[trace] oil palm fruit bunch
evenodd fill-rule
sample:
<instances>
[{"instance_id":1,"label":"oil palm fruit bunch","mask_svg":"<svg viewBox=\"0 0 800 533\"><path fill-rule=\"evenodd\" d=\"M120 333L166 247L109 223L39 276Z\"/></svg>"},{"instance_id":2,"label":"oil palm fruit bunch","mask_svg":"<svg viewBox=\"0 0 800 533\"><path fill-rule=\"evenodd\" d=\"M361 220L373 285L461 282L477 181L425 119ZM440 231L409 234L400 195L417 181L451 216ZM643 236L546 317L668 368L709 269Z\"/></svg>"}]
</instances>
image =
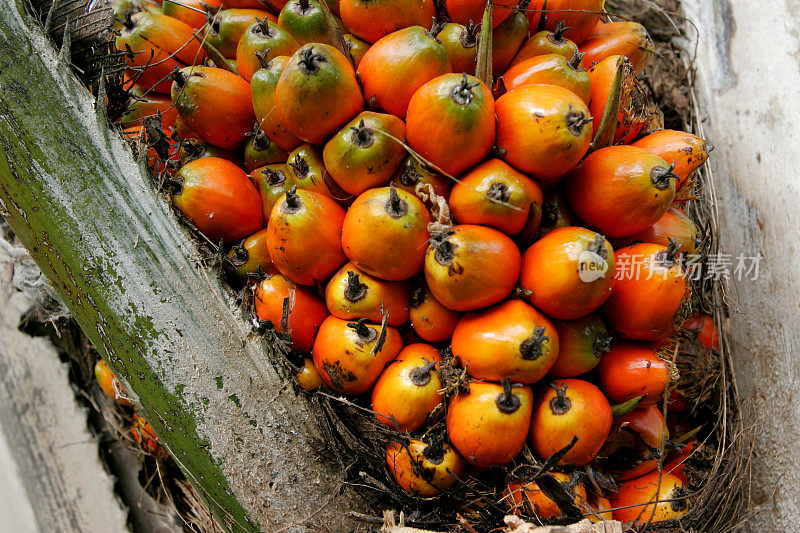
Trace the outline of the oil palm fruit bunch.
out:
<instances>
[{"instance_id":1,"label":"oil palm fruit bunch","mask_svg":"<svg viewBox=\"0 0 800 533\"><path fill-rule=\"evenodd\" d=\"M121 18L117 46L127 53L130 100L120 125L136 138L147 118L159 117L170 146L148 157L171 162L162 167L172 203L186 221L220 249L234 286L251 292L253 317L280 336L295 356L297 384L311 395L322 388L349 396L386 428L385 462L396 486L421 499L464 488L486 468L525 463L524 446L555 469L544 492L541 479L508 473L506 486L496 503L511 512L563 520L566 504L551 499L554 490L593 521L612 517L631 523L652 523L682 517L691 507L687 480L680 469L657 476L668 433L659 405L680 382L674 366L664 359L664 347L688 328L701 339L713 338L713 319L697 315L684 327L692 292L684 255L696 252L700 232L683 208L696 173L709 156L706 141L690 133L663 129L663 118L639 77L655 51L645 27L633 22L607 22L601 0L526 1L447 0L438 9L433 0L289 0L271 11L206 2L147 4L142 11ZM586 482L586 465L615 481L618 491Z\"/></svg>"}]
</instances>

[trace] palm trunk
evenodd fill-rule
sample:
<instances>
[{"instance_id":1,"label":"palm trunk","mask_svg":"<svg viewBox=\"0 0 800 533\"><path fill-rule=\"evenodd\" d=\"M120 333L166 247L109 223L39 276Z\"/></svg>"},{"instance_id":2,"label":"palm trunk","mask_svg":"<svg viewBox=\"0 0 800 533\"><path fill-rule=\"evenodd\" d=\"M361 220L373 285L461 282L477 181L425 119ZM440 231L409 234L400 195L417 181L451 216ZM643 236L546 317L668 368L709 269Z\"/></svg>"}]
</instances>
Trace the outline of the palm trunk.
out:
<instances>
[{"instance_id":1,"label":"palm trunk","mask_svg":"<svg viewBox=\"0 0 800 533\"><path fill-rule=\"evenodd\" d=\"M306 399L292 391L268 357L269 347L253 333L213 271L206 270L190 241L116 132L108 128L104 113L95 111L91 95L66 68L35 21L25 11L21 0L10 0L0 10L0 203L2 214L31 253L80 325L126 386L168 450L208 502L219 522L231 530L277 530L302 523L317 531L323 524L335 532L353 528L345 512L363 509L364 504L342 480L338 469L320 455L325 440Z\"/></svg>"}]
</instances>

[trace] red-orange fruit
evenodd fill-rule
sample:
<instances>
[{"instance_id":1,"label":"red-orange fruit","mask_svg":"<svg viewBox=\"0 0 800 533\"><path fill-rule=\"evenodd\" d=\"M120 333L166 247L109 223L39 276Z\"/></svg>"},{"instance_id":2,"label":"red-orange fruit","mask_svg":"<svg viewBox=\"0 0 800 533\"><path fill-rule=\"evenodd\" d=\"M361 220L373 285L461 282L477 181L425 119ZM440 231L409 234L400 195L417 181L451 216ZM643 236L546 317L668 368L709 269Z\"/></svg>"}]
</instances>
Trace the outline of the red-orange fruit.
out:
<instances>
[{"instance_id":1,"label":"red-orange fruit","mask_svg":"<svg viewBox=\"0 0 800 533\"><path fill-rule=\"evenodd\" d=\"M470 382L468 393L460 392L451 398L447 415L447 429L451 443L467 461L479 467L502 466L507 464L516 457L523 448L530 425L533 400L533 393L528 386L513 386L506 380L503 385L487 382Z\"/></svg>"},{"instance_id":2,"label":"red-orange fruit","mask_svg":"<svg viewBox=\"0 0 800 533\"><path fill-rule=\"evenodd\" d=\"M555 502L545 495L536 482L531 481L526 483L511 482L503 492L503 501L511 513L535 516L541 519L550 519L564 517L563 513ZM552 472L551 475L568 491L574 495L573 503L580 508L585 505L587 494L583 485L572 480L569 475L558 472Z\"/></svg>"},{"instance_id":3,"label":"red-orange fruit","mask_svg":"<svg viewBox=\"0 0 800 533\"><path fill-rule=\"evenodd\" d=\"M650 227L626 237L614 240L614 244L619 247L638 242L643 242L668 246L671 240L681 245L677 251L692 254L696 251L700 238L699 230L692 220L682 212L674 208L670 208L661 218Z\"/></svg>"},{"instance_id":4,"label":"red-orange fruit","mask_svg":"<svg viewBox=\"0 0 800 533\"><path fill-rule=\"evenodd\" d=\"M363 87L364 97L387 112L405 119L410 100L417 90L432 79L451 71L447 48L433 36L420 26L414 26L392 33L381 39L369 48L360 62L358 70Z\"/></svg>"},{"instance_id":5,"label":"red-orange fruit","mask_svg":"<svg viewBox=\"0 0 800 533\"><path fill-rule=\"evenodd\" d=\"M128 72L138 85L162 93L169 93L172 83L169 76L173 69L195 64L204 57L199 44L194 38L192 27L178 19L158 13L139 12L124 21L119 35L116 39L116 47L124 52L129 47L133 54L126 57Z\"/></svg>"},{"instance_id":6,"label":"red-orange fruit","mask_svg":"<svg viewBox=\"0 0 800 533\"><path fill-rule=\"evenodd\" d=\"M679 313L685 301L691 294L690 282L676 256L677 248L671 245L667 247L646 243L642 243L618 250L616 256L618 276L611 296L604 305L603 310L609 325L622 336L633 340L658 341L666 339L674 332Z\"/></svg>"},{"instance_id":7,"label":"red-orange fruit","mask_svg":"<svg viewBox=\"0 0 800 533\"><path fill-rule=\"evenodd\" d=\"M612 502L614 508L613 513L614 519L627 523L644 524L656 524L664 521L677 519L688 513L690 506L688 493L680 479L669 473L653 472L647 475L626 482L620 485L617 493Z\"/></svg>"},{"instance_id":8,"label":"red-orange fruit","mask_svg":"<svg viewBox=\"0 0 800 533\"><path fill-rule=\"evenodd\" d=\"M449 489L457 483L465 465L463 458L448 444L441 442L429 444L417 439L411 439L407 445L391 442L387 448L386 459L387 467L399 485L408 492L419 497L433 497Z\"/></svg>"},{"instance_id":9,"label":"red-orange fruit","mask_svg":"<svg viewBox=\"0 0 800 533\"><path fill-rule=\"evenodd\" d=\"M642 73L645 67L655 54L654 44L647 31L640 23L629 21L621 21L617 22L601 23L596 25L581 44L580 49L585 55L584 60L587 65L597 62L614 55L622 55L628 58L637 73Z\"/></svg>"},{"instance_id":10,"label":"red-orange fruit","mask_svg":"<svg viewBox=\"0 0 800 533\"><path fill-rule=\"evenodd\" d=\"M505 161L517 169L541 180L555 180L576 166L588 149L591 141L591 117L589 110L579 96L564 88L551 85L524 85L503 95L496 101L497 123L497 146L506 151Z\"/></svg>"},{"instance_id":11,"label":"red-orange fruit","mask_svg":"<svg viewBox=\"0 0 800 533\"><path fill-rule=\"evenodd\" d=\"M494 229L482 226L464 224L433 235L425 257L425 277L429 287L436 299L447 307L456 311L469 311L495 304L506 298L512 291L519 277L521 262L521 256L518 248L508 236Z\"/></svg>"},{"instance_id":12,"label":"red-orange fruit","mask_svg":"<svg viewBox=\"0 0 800 533\"><path fill-rule=\"evenodd\" d=\"M240 77L227 71L212 67L194 66L184 68L177 72L172 89L172 97L182 122L204 141L223 149L233 150L245 143L255 121L251 99L250 85Z\"/></svg>"},{"instance_id":13,"label":"red-orange fruit","mask_svg":"<svg viewBox=\"0 0 800 533\"><path fill-rule=\"evenodd\" d=\"M456 176L483 160L488 154L495 140L496 125L494 99L488 87L475 77L464 74L446 74L428 82L416 91L410 101L406 118L406 129L408 144L426 160L451 176Z\"/></svg>"},{"instance_id":14,"label":"red-orange fruit","mask_svg":"<svg viewBox=\"0 0 800 533\"><path fill-rule=\"evenodd\" d=\"M340 14L344 24L352 34L369 42L374 43L385 36L404 28L419 26L429 29L436 14L434 0L340 0L339 4Z\"/></svg>"},{"instance_id":15,"label":"red-orange fruit","mask_svg":"<svg viewBox=\"0 0 800 533\"><path fill-rule=\"evenodd\" d=\"M544 377L557 359L559 350L559 340L555 327L548 318L528 304L520 300L509 300L488 309L465 314L458 323L452 336L452 350L454 355L458 356L470 375L476 378L497 381L508 378L515 382L527 384L535 382Z\"/></svg>"},{"instance_id":16,"label":"red-orange fruit","mask_svg":"<svg viewBox=\"0 0 800 533\"><path fill-rule=\"evenodd\" d=\"M134 405L129 399L125 397L124 392L119 382L107 363L103 359L99 359L95 365L94 370L95 377L100 387L106 395L113 399L118 404L122 406L129 406Z\"/></svg>"},{"instance_id":17,"label":"red-orange fruit","mask_svg":"<svg viewBox=\"0 0 800 533\"><path fill-rule=\"evenodd\" d=\"M544 29L555 32L560 21L565 27L564 36L579 45L592 30L598 22L604 10L605 0L533 0L528 7L528 12L531 16L531 27L539 27L542 18L544 18Z\"/></svg>"},{"instance_id":18,"label":"red-orange fruit","mask_svg":"<svg viewBox=\"0 0 800 533\"><path fill-rule=\"evenodd\" d=\"M395 360L388 365L375 384L372 393L372 408L379 422L399 431L414 431L424 425L428 416L443 400L442 385L437 373L438 363L442 360L438 350L427 344L412 344L403 348Z\"/></svg>"},{"instance_id":19,"label":"red-orange fruit","mask_svg":"<svg viewBox=\"0 0 800 533\"><path fill-rule=\"evenodd\" d=\"M640 396L645 396L639 401L638 406L643 407L659 404L663 401L663 394L670 381L670 368L667 362L657 356L654 348L644 343L620 341L615 341L611 346L611 350L603 357L598 368L598 374L602 388L610 400L616 404L621 404Z\"/></svg>"},{"instance_id":20,"label":"red-orange fruit","mask_svg":"<svg viewBox=\"0 0 800 533\"><path fill-rule=\"evenodd\" d=\"M528 40L524 42L512 61L509 66L515 65L522 61L532 57L548 54L559 54L563 56L568 60L572 59L578 51L578 47L575 43L564 36L565 27L562 20L553 31L542 30L532 35Z\"/></svg>"},{"instance_id":21,"label":"red-orange fruit","mask_svg":"<svg viewBox=\"0 0 800 533\"><path fill-rule=\"evenodd\" d=\"M262 321L269 321L276 332L289 334L293 348L308 352L312 349L315 337L322 323L328 315L328 311L322 299L310 289L296 284L283 276L277 274L270 276L258 283L254 295L254 300L256 316Z\"/></svg>"},{"instance_id":22,"label":"red-orange fruit","mask_svg":"<svg viewBox=\"0 0 800 533\"><path fill-rule=\"evenodd\" d=\"M593 313L583 317L571 320L554 320L559 340L559 354L555 364L551 368L548 374L558 377L572 377L587 373L592 370L600 363L601 359L610 349L611 337L603 320L599 315Z\"/></svg>"},{"instance_id":23,"label":"red-orange fruit","mask_svg":"<svg viewBox=\"0 0 800 533\"><path fill-rule=\"evenodd\" d=\"M428 211L419 199L406 191L397 190L393 186L367 190L355 200L348 210L344 222L342 233L342 244L346 255L357 267L372 275L385 280L396 281L407 279L421 271L425 260L425 252L428 239L428 225L430 218Z\"/></svg>"},{"instance_id":24,"label":"red-orange fruit","mask_svg":"<svg viewBox=\"0 0 800 533\"><path fill-rule=\"evenodd\" d=\"M560 460L559 464L582 466L592 461L601 449L611 430L613 416L609 402L600 390L589 382L577 379L565 379L554 382L551 387L545 390L534 407L529 442L538 455L546 460L570 444L577 437L575 443Z\"/></svg>"},{"instance_id":25,"label":"red-orange fruit","mask_svg":"<svg viewBox=\"0 0 800 533\"><path fill-rule=\"evenodd\" d=\"M214 157L206 157L186 164L175 174L172 201L196 227L214 242L224 241L230 243L237 242L263 228L263 220L260 197L257 190L244 171L229 161Z\"/></svg>"},{"instance_id":26,"label":"red-orange fruit","mask_svg":"<svg viewBox=\"0 0 800 533\"><path fill-rule=\"evenodd\" d=\"M466 25L470 22L478 23L482 20L487 3L482 0L446 0L446 4L447 12L451 19L461 24ZM514 7L518 2L515 0L498 0L492 3L492 26L496 27L503 23L511 14Z\"/></svg>"},{"instance_id":27,"label":"red-orange fruit","mask_svg":"<svg viewBox=\"0 0 800 533\"><path fill-rule=\"evenodd\" d=\"M341 206L326 196L303 190L289 190L274 206L267 226L270 255L277 269L285 276L300 284L311 285L325 280L347 261L342 250L341 241L342 225L345 213Z\"/></svg>"},{"instance_id":28,"label":"red-orange fruit","mask_svg":"<svg viewBox=\"0 0 800 533\"><path fill-rule=\"evenodd\" d=\"M668 210L675 196L675 176L670 166L661 158L643 149L630 146L612 146L592 152L567 178L565 191L570 208L584 222L609 237L624 237L642 231L656 223Z\"/></svg>"},{"instance_id":29,"label":"red-orange fruit","mask_svg":"<svg viewBox=\"0 0 800 533\"><path fill-rule=\"evenodd\" d=\"M362 394L370 390L384 369L398 354L403 346L401 336L395 328L387 326L383 332L381 326L366 324L363 318L355 323L329 316L323 323L317 335L312 353L315 365L326 385L338 392L348 394Z\"/></svg>"},{"instance_id":30,"label":"red-orange fruit","mask_svg":"<svg viewBox=\"0 0 800 533\"><path fill-rule=\"evenodd\" d=\"M676 190L680 191L691 183L696 170L703 165L708 158L711 147L704 139L690 133L665 129L653 133L631 144L644 149L661 157L670 164L675 163L673 170L677 177Z\"/></svg>"},{"instance_id":31,"label":"red-orange fruit","mask_svg":"<svg viewBox=\"0 0 800 533\"><path fill-rule=\"evenodd\" d=\"M364 318L374 323L380 323L386 315L388 325L395 326L401 325L409 320L409 287L406 281L394 282L385 281L371 276L360 270L353 263L347 263L333 276L326 286L325 295L326 304L331 313L338 318L351 320Z\"/></svg>"},{"instance_id":32,"label":"red-orange fruit","mask_svg":"<svg viewBox=\"0 0 800 533\"><path fill-rule=\"evenodd\" d=\"M585 104L589 104L591 96L590 82L588 73L580 67L581 55L577 54L568 60L559 54L546 54L521 61L510 68L502 75L502 86L509 91L521 86L532 84L543 84L560 86L576 94Z\"/></svg>"},{"instance_id":33,"label":"red-orange fruit","mask_svg":"<svg viewBox=\"0 0 800 533\"><path fill-rule=\"evenodd\" d=\"M460 317L460 313L449 309L439 302L432 294L423 281L420 286L416 287L411 293L410 306L410 318L413 329L420 338L429 342L441 342L450 340Z\"/></svg>"},{"instance_id":34,"label":"red-orange fruit","mask_svg":"<svg viewBox=\"0 0 800 533\"><path fill-rule=\"evenodd\" d=\"M490 159L478 165L460 179L452 189L449 200L451 212L458 223L483 225L496 228L509 235L519 234L528 222L534 204L540 206L543 200L541 189L535 182L499 159Z\"/></svg>"},{"instance_id":35,"label":"red-orange fruit","mask_svg":"<svg viewBox=\"0 0 800 533\"><path fill-rule=\"evenodd\" d=\"M533 305L554 318L572 319L587 315L605 303L612 294L616 268L613 248L603 236L587 229L576 227L565 227L550 232L532 245L523 255L520 285Z\"/></svg>"},{"instance_id":36,"label":"red-orange fruit","mask_svg":"<svg viewBox=\"0 0 800 533\"><path fill-rule=\"evenodd\" d=\"M243 282L255 281L260 274L273 274L277 273L277 269L275 268L269 255L267 240L267 233L266 228L264 228L249 236L235 246L228 252L228 256L235 275Z\"/></svg>"}]
</instances>

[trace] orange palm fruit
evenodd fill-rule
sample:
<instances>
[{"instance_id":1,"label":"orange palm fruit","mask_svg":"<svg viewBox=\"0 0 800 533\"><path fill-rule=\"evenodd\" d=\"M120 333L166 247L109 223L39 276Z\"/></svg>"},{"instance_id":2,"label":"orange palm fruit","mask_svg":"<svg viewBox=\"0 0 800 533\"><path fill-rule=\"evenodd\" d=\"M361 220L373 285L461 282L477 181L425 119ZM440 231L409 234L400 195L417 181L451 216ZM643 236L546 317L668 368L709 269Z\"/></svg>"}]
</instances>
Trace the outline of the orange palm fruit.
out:
<instances>
[{"instance_id":1,"label":"orange palm fruit","mask_svg":"<svg viewBox=\"0 0 800 533\"><path fill-rule=\"evenodd\" d=\"M498 229L509 235L519 233L527 224L533 204L541 205L543 198L540 186L529 178L498 159L490 159L478 165L461 178L452 189L449 202L452 215L458 223L483 225Z\"/></svg>"},{"instance_id":2,"label":"orange palm fruit","mask_svg":"<svg viewBox=\"0 0 800 533\"><path fill-rule=\"evenodd\" d=\"M131 435L135 442L147 453L152 454L158 454L161 450L159 440L155 432L147 421L138 413L134 413L131 428Z\"/></svg>"},{"instance_id":3,"label":"orange palm fruit","mask_svg":"<svg viewBox=\"0 0 800 533\"><path fill-rule=\"evenodd\" d=\"M501 384L486 382L471 382L467 393L461 392L451 397L447 414L447 430L452 445L467 461L479 467L500 466L506 465L518 455L524 446L530 424L533 402L533 394L529 386L514 386L507 379Z\"/></svg>"},{"instance_id":4,"label":"orange palm fruit","mask_svg":"<svg viewBox=\"0 0 800 533\"><path fill-rule=\"evenodd\" d=\"M342 233L342 243L346 255L357 267L371 275L390 281L398 281L410 278L422 270L428 238L428 225L431 219L428 211L419 199L406 191L398 190L393 187L384 187L365 191L352 204L345 217Z\"/></svg>"},{"instance_id":5,"label":"orange palm fruit","mask_svg":"<svg viewBox=\"0 0 800 533\"><path fill-rule=\"evenodd\" d=\"M108 364L103 359L99 359L95 365L94 370L95 377L100 387L106 395L113 399L118 404L122 406L132 406L133 404L129 399L124 396L124 391L116 377L111 370Z\"/></svg>"},{"instance_id":6,"label":"orange palm fruit","mask_svg":"<svg viewBox=\"0 0 800 533\"><path fill-rule=\"evenodd\" d=\"M473 377L493 381L509 378L513 381L527 384L536 382L545 376L557 359L559 348L558 335L552 322L540 312L521 300L509 300L490 308L465 314L458 323L452 337L452 350Z\"/></svg>"},{"instance_id":7,"label":"orange palm fruit","mask_svg":"<svg viewBox=\"0 0 800 533\"><path fill-rule=\"evenodd\" d=\"M580 318L569 320L554 320L559 340L559 354L556 362L549 371L549 375L557 377L575 377L593 370L600 363L603 356L610 351L612 338L604 321L598 314L593 313Z\"/></svg>"},{"instance_id":8,"label":"orange palm fruit","mask_svg":"<svg viewBox=\"0 0 800 533\"><path fill-rule=\"evenodd\" d=\"M200 29L206 24L210 13L214 13L221 7L221 0L181 0L177 3L170 0L164 0L162 4L162 14L181 20L196 30Z\"/></svg>"},{"instance_id":9,"label":"orange palm fruit","mask_svg":"<svg viewBox=\"0 0 800 533\"><path fill-rule=\"evenodd\" d=\"M655 53L653 41L644 26L636 22L628 21L598 23L580 44L580 51L585 54L584 60L587 66L614 55L622 55L629 59L635 71L640 75Z\"/></svg>"},{"instance_id":10,"label":"orange palm fruit","mask_svg":"<svg viewBox=\"0 0 800 533\"><path fill-rule=\"evenodd\" d=\"M544 84L560 86L578 95L584 103L588 105L591 95L590 82L588 73L580 67L581 55L576 53L570 61L559 54L549 54L533 57L516 64L507 70L501 78L503 82L497 81L509 91L521 86L531 84Z\"/></svg>"},{"instance_id":11,"label":"orange palm fruit","mask_svg":"<svg viewBox=\"0 0 800 533\"><path fill-rule=\"evenodd\" d=\"M555 502L545 495L536 482L531 481L526 483L513 482L508 485L503 494L503 501L513 514L523 514L535 516L541 519L551 519L563 517L563 513ZM587 495L586 490L583 485L573 480L570 475L558 472L550 473L562 487L575 496L572 502L580 508L585 504Z\"/></svg>"},{"instance_id":12,"label":"orange palm fruit","mask_svg":"<svg viewBox=\"0 0 800 533\"><path fill-rule=\"evenodd\" d=\"M680 245L679 251L693 254L696 250L700 237L699 230L692 220L683 213L674 208L670 208L658 221L648 228L624 238L615 240L615 244L619 247L638 242L644 242L668 246L671 239Z\"/></svg>"},{"instance_id":13,"label":"orange palm fruit","mask_svg":"<svg viewBox=\"0 0 800 533\"><path fill-rule=\"evenodd\" d=\"M619 481L623 481L640 477L656 470L662 446L670 436L660 406L652 405L647 407L637 408L623 416L615 417L610 435L598 457L598 463Z\"/></svg>"},{"instance_id":14,"label":"orange palm fruit","mask_svg":"<svg viewBox=\"0 0 800 533\"><path fill-rule=\"evenodd\" d=\"M429 342L442 342L450 339L460 318L460 313L449 309L435 299L435 298L423 280L411 293L410 302L410 318L413 329L420 338Z\"/></svg>"},{"instance_id":15,"label":"orange palm fruit","mask_svg":"<svg viewBox=\"0 0 800 533\"><path fill-rule=\"evenodd\" d=\"M371 43L375 42L387 35L398 30L414 26L419 26L429 29L436 14L434 0L340 0L339 4L340 14L344 24L352 34Z\"/></svg>"},{"instance_id":16,"label":"orange palm fruit","mask_svg":"<svg viewBox=\"0 0 800 533\"><path fill-rule=\"evenodd\" d=\"M612 294L615 272L614 252L612 246L602 235L582 227L566 227L552 231L533 244L523 255L520 282L521 288L527 292L526 296L535 307L555 318L562 319L574 319L586 315L599 308Z\"/></svg>"},{"instance_id":17,"label":"orange palm fruit","mask_svg":"<svg viewBox=\"0 0 800 533\"><path fill-rule=\"evenodd\" d=\"M704 139L690 133L666 129L654 132L631 144L644 149L661 157L670 164L675 163L673 171L677 175L676 190L680 191L692 182L696 170L704 164L708 157L711 148Z\"/></svg>"},{"instance_id":18,"label":"orange palm fruit","mask_svg":"<svg viewBox=\"0 0 800 533\"><path fill-rule=\"evenodd\" d=\"M257 189L242 169L229 161L215 157L206 157L186 164L175 175L172 195L172 201L196 227L214 242L224 241L230 243L237 242L262 228L264 219L262 215L261 202Z\"/></svg>"},{"instance_id":19,"label":"orange palm fruit","mask_svg":"<svg viewBox=\"0 0 800 533\"><path fill-rule=\"evenodd\" d=\"M342 226L345 214L343 208L329 197L293 187L273 207L267 226L270 255L277 269L285 276L299 284L310 285L327 280L346 260L341 244Z\"/></svg>"},{"instance_id":20,"label":"orange palm fruit","mask_svg":"<svg viewBox=\"0 0 800 533\"><path fill-rule=\"evenodd\" d=\"M644 524L656 524L664 521L677 519L683 516L689 511L690 503L687 497L689 493L677 476L667 473L652 472L646 475L626 482L620 485L617 493L612 502L614 519L625 523Z\"/></svg>"},{"instance_id":21,"label":"orange palm fruit","mask_svg":"<svg viewBox=\"0 0 800 533\"><path fill-rule=\"evenodd\" d=\"M290 133L306 142L320 144L330 135L337 131L363 109L363 97L352 66L347 58L337 49L328 45L311 43L303 46L293 55L281 74L275 90L275 105L280 116Z\"/></svg>"},{"instance_id":22,"label":"orange palm fruit","mask_svg":"<svg viewBox=\"0 0 800 533\"><path fill-rule=\"evenodd\" d=\"M289 154L287 160L288 173L292 183L297 185L298 189L308 190L331 198L341 203L349 200L353 197L342 190L330 176L324 164L321 147L305 143L298 147Z\"/></svg>"},{"instance_id":23,"label":"orange palm fruit","mask_svg":"<svg viewBox=\"0 0 800 533\"><path fill-rule=\"evenodd\" d=\"M555 31L560 21L564 26L564 36L579 45L593 29L600 19L601 15L604 11L605 0L533 0L529 6L528 11L531 16L531 27L539 27L544 17L544 30Z\"/></svg>"},{"instance_id":24,"label":"orange palm fruit","mask_svg":"<svg viewBox=\"0 0 800 533\"><path fill-rule=\"evenodd\" d=\"M334 275L328 283L325 290L325 299L330 313L338 318L350 320L364 318L373 323L380 323L387 314L387 323L392 326L400 326L409 320L410 299L408 283L404 281L390 282L373 277L360 270L353 263L347 263Z\"/></svg>"},{"instance_id":25,"label":"orange palm fruit","mask_svg":"<svg viewBox=\"0 0 800 533\"><path fill-rule=\"evenodd\" d=\"M301 387L306 391L312 391L317 389L322 386L323 381L319 373L313 363L313 358L305 357L303 361L303 366L297 371L296 378Z\"/></svg>"},{"instance_id":26,"label":"orange palm fruit","mask_svg":"<svg viewBox=\"0 0 800 533\"><path fill-rule=\"evenodd\" d=\"M170 77L171 72L176 68L181 68L187 65L194 65L204 57L199 44L194 38L192 27L178 19L159 13L139 12L124 20L119 36L116 39L116 47L122 51L131 50L131 54L126 56L126 62L130 76L135 79L137 84L147 89L152 89L156 92L169 94L172 83Z\"/></svg>"},{"instance_id":27,"label":"orange palm fruit","mask_svg":"<svg viewBox=\"0 0 800 533\"><path fill-rule=\"evenodd\" d=\"M611 296L603 308L608 324L622 336L629 339L648 341L660 341L669 337L675 330L682 307L691 294L691 284L676 256L678 247L673 244L667 247L654 244L642 243L618 250L616 254L617 270L622 272L616 282Z\"/></svg>"},{"instance_id":28,"label":"orange palm fruit","mask_svg":"<svg viewBox=\"0 0 800 533\"><path fill-rule=\"evenodd\" d=\"M386 459L387 467L399 485L408 492L419 497L430 497L435 496L453 487L464 469L465 464L463 458L448 444L441 442L431 444L412 438L407 445L391 442L387 448Z\"/></svg>"},{"instance_id":29,"label":"orange palm fruit","mask_svg":"<svg viewBox=\"0 0 800 533\"><path fill-rule=\"evenodd\" d=\"M171 97L166 95L153 92L149 92L144 88L139 86L135 86L128 90L130 97L125 105L123 113L119 120L121 127L126 128L143 125L143 119L150 117L156 116L160 113L162 121L162 126L165 132L168 132L170 127L174 127L177 116L177 110L173 105Z\"/></svg>"},{"instance_id":30,"label":"orange palm fruit","mask_svg":"<svg viewBox=\"0 0 800 533\"><path fill-rule=\"evenodd\" d=\"M323 323L317 335L312 353L316 367L326 385L338 392L348 394L362 394L369 391L384 369L399 353L402 348L401 334L393 327L384 327L367 324L363 318L354 323L330 316Z\"/></svg>"},{"instance_id":31,"label":"orange palm fruit","mask_svg":"<svg viewBox=\"0 0 800 533\"><path fill-rule=\"evenodd\" d=\"M255 120L251 102L250 85L240 77L225 70L211 67L194 66L181 69L176 74L172 89L172 97L181 120L188 127L204 141L220 148L231 150L244 144Z\"/></svg>"},{"instance_id":32,"label":"orange palm fruit","mask_svg":"<svg viewBox=\"0 0 800 533\"><path fill-rule=\"evenodd\" d=\"M646 91L639 81L631 64L624 56L616 55L607 58L589 67L588 72L591 84L591 98L590 109L593 119L594 136L598 129L612 93L614 80L618 70L622 69L622 80L619 97L619 110L613 140L614 144L629 143L638 137L647 127L660 120L658 107L652 104Z\"/></svg>"},{"instance_id":33,"label":"orange palm fruit","mask_svg":"<svg viewBox=\"0 0 800 533\"><path fill-rule=\"evenodd\" d=\"M281 275L275 274L268 277L257 284L254 295L255 313L260 321L269 321L276 332L287 334L291 341L292 348L307 352L312 349L316 335L323 322L329 314L324 302L314 291L307 287L300 286Z\"/></svg>"},{"instance_id":34,"label":"orange palm fruit","mask_svg":"<svg viewBox=\"0 0 800 533\"><path fill-rule=\"evenodd\" d=\"M436 77L451 71L447 47L436 38L436 33L428 32L421 26L413 26L392 33L381 39L369 48L360 62L358 70L363 87L364 98L387 112L404 119L412 96L422 86Z\"/></svg>"},{"instance_id":35,"label":"orange palm fruit","mask_svg":"<svg viewBox=\"0 0 800 533\"><path fill-rule=\"evenodd\" d=\"M454 311L470 311L498 303L510 294L518 280L521 262L521 255L516 245L509 237L497 230L483 226L463 224L433 235L425 257L424 271L426 280L431 291L437 300Z\"/></svg>"},{"instance_id":36,"label":"orange palm fruit","mask_svg":"<svg viewBox=\"0 0 800 533\"><path fill-rule=\"evenodd\" d=\"M255 281L260 274L276 274L277 270L274 266L270 257L267 242L267 235L266 228L264 228L242 240L239 244L235 245L228 253L228 257L234 270L234 274L243 282Z\"/></svg>"},{"instance_id":37,"label":"orange palm fruit","mask_svg":"<svg viewBox=\"0 0 800 533\"><path fill-rule=\"evenodd\" d=\"M296 185L288 171L287 165L282 163L278 163L264 166L256 169L250 173L250 177L257 187L261 197L264 220L268 221L275 205L292 187Z\"/></svg>"},{"instance_id":38,"label":"orange palm fruit","mask_svg":"<svg viewBox=\"0 0 800 533\"><path fill-rule=\"evenodd\" d=\"M611 237L624 237L644 230L656 223L668 210L675 196L675 176L670 165L660 157L640 148L629 146L611 146L594 151L567 177L565 190L569 206L576 215L588 225Z\"/></svg>"},{"instance_id":39,"label":"orange palm fruit","mask_svg":"<svg viewBox=\"0 0 800 533\"><path fill-rule=\"evenodd\" d=\"M389 364L375 383L372 393L372 408L379 422L400 431L414 431L424 425L428 416L443 400L442 384L437 373L437 367L442 358L437 350L430 345L418 343L405 346L394 361Z\"/></svg>"},{"instance_id":40,"label":"orange palm fruit","mask_svg":"<svg viewBox=\"0 0 800 533\"><path fill-rule=\"evenodd\" d=\"M484 159L488 154L495 140L495 102L490 90L485 84L473 76L452 73L440 76L426 83L415 92L409 104L406 120L406 132L409 145L425 159L446 173L456 176Z\"/></svg>"},{"instance_id":41,"label":"orange palm fruit","mask_svg":"<svg viewBox=\"0 0 800 533\"><path fill-rule=\"evenodd\" d=\"M501 96L496 102L497 120L497 147L506 150L505 161L518 170L550 184L557 182L561 176L576 166L589 148L592 131L589 124L592 118L587 107L578 95L564 88L551 85L524 85Z\"/></svg>"},{"instance_id":42,"label":"orange palm fruit","mask_svg":"<svg viewBox=\"0 0 800 533\"><path fill-rule=\"evenodd\" d=\"M477 24L482 20L487 3L482 0L446 0L447 13L453 21L466 25L472 21ZM518 0L498 0L492 3L492 24L495 28L504 22L511 14Z\"/></svg>"},{"instance_id":43,"label":"orange palm fruit","mask_svg":"<svg viewBox=\"0 0 800 533\"><path fill-rule=\"evenodd\" d=\"M565 27L563 21L559 21L553 31L544 30L536 33L526 40L514 57L509 66L513 66L523 61L532 57L549 54L560 54L570 61L579 51L575 43L564 36Z\"/></svg>"},{"instance_id":44,"label":"orange palm fruit","mask_svg":"<svg viewBox=\"0 0 800 533\"><path fill-rule=\"evenodd\" d=\"M611 407L605 396L595 385L581 379L564 379L553 382L550 387L544 390L534 406L529 443L540 457L547 460L570 444L574 437L579 437L574 444L558 462L558 464L582 466L588 464L598 455L611 430L613 417Z\"/></svg>"},{"instance_id":45,"label":"orange palm fruit","mask_svg":"<svg viewBox=\"0 0 800 533\"><path fill-rule=\"evenodd\" d=\"M709 349L719 349L719 338L714 320L710 315L703 313L696 313L690 317L683 323L683 327L697 336L698 341L704 346Z\"/></svg>"},{"instance_id":46,"label":"orange palm fruit","mask_svg":"<svg viewBox=\"0 0 800 533\"><path fill-rule=\"evenodd\" d=\"M622 404L640 396L645 396L637 402L637 407L645 407L662 403L664 392L670 381L670 367L667 362L660 358L653 347L644 343L619 340L613 343L609 352L602 357L597 373L601 386L609 400L617 404Z\"/></svg>"}]
</instances>

